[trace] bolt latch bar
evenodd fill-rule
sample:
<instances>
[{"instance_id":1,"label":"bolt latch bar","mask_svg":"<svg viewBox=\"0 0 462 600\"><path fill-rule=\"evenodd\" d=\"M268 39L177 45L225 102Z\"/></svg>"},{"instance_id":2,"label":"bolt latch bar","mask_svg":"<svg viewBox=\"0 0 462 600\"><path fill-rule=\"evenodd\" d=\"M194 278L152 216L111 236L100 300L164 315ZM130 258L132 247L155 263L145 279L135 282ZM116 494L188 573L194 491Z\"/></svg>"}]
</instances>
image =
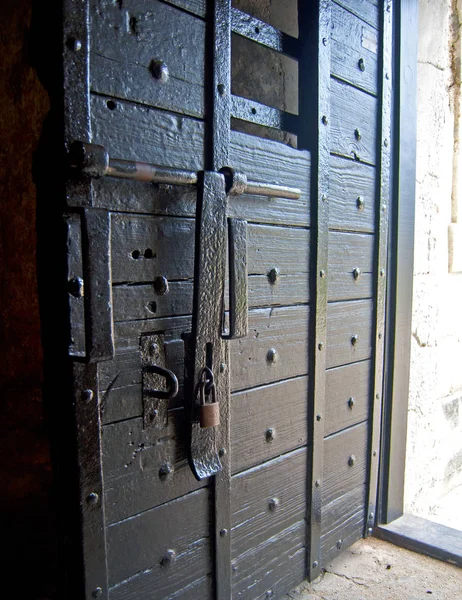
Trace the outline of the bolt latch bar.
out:
<instances>
[{"instance_id":1,"label":"bolt latch bar","mask_svg":"<svg viewBox=\"0 0 462 600\"><path fill-rule=\"evenodd\" d=\"M196 186L198 181L198 172L190 171L156 165L142 162L111 158L103 146L76 141L71 145L69 153L69 163L71 168L77 170L88 177L99 178L106 176L152 183L185 186ZM291 199L298 199L301 195L300 189L273 183L248 181L246 176L226 166L221 171L225 177L227 192L231 195L239 195L244 194Z\"/></svg>"}]
</instances>

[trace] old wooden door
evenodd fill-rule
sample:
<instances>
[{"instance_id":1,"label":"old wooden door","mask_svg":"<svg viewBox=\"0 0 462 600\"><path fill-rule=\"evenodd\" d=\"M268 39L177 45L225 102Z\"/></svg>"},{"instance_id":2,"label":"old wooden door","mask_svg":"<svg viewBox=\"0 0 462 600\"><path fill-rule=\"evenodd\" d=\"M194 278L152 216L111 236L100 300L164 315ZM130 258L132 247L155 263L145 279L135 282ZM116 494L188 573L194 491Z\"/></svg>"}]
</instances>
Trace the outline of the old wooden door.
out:
<instances>
[{"instance_id":1,"label":"old wooden door","mask_svg":"<svg viewBox=\"0 0 462 600\"><path fill-rule=\"evenodd\" d=\"M330 558L374 527L380 426L388 197L391 3L372 0L268 3L192 0L64 0L65 133L71 168L67 185L68 273L73 384L76 412L86 598L134 599L189 598L280 598L305 577L315 578ZM200 427L201 410L213 411L213 399L219 404L220 425Z\"/></svg>"}]
</instances>

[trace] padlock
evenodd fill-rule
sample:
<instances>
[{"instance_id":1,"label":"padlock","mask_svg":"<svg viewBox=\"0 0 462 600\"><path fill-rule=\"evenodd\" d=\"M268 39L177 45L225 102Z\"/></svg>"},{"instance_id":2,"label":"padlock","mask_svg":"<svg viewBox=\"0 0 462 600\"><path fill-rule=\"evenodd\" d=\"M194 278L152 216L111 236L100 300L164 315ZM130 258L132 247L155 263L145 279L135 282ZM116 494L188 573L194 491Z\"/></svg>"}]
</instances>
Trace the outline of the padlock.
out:
<instances>
[{"instance_id":1,"label":"padlock","mask_svg":"<svg viewBox=\"0 0 462 600\"><path fill-rule=\"evenodd\" d=\"M208 397L211 397L211 402L206 401L205 394L206 380L201 378L200 391L200 427L205 428L214 427L220 425L220 416L219 405L216 400L215 389L215 385L212 379L209 389Z\"/></svg>"}]
</instances>

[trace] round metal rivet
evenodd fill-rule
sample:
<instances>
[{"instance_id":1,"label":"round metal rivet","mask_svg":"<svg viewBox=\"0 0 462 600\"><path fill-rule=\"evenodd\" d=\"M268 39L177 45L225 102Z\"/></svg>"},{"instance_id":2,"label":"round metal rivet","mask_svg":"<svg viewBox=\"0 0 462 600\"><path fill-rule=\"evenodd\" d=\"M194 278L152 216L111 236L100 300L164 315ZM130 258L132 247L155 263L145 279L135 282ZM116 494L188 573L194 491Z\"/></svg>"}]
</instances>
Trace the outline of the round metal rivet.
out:
<instances>
[{"instance_id":1,"label":"round metal rivet","mask_svg":"<svg viewBox=\"0 0 462 600\"><path fill-rule=\"evenodd\" d=\"M226 368L226 364L225 363L221 363L220 366L220 370L219 368L220 373L221 373L225 372Z\"/></svg>"},{"instance_id":2,"label":"round metal rivet","mask_svg":"<svg viewBox=\"0 0 462 600\"><path fill-rule=\"evenodd\" d=\"M365 202L363 197L361 196L360 195L357 199L357 206L358 210L362 211L363 210L365 206Z\"/></svg>"},{"instance_id":3,"label":"round metal rivet","mask_svg":"<svg viewBox=\"0 0 462 600\"><path fill-rule=\"evenodd\" d=\"M327 46L327 38L324 37L322 40L323 45L326 46Z\"/></svg>"},{"instance_id":4,"label":"round metal rivet","mask_svg":"<svg viewBox=\"0 0 462 600\"><path fill-rule=\"evenodd\" d=\"M222 537L222 538L226 536L228 532L228 531L229 530L225 529L225 528L220 530L220 537Z\"/></svg>"},{"instance_id":5,"label":"round metal rivet","mask_svg":"<svg viewBox=\"0 0 462 600\"><path fill-rule=\"evenodd\" d=\"M226 449L224 448L220 448L219 452L219 456L222 457L226 455Z\"/></svg>"},{"instance_id":6,"label":"round metal rivet","mask_svg":"<svg viewBox=\"0 0 462 600\"><path fill-rule=\"evenodd\" d=\"M266 591L266 595L265 593L266 598L270 598L273 597L273 591L271 590Z\"/></svg>"},{"instance_id":7,"label":"round metal rivet","mask_svg":"<svg viewBox=\"0 0 462 600\"><path fill-rule=\"evenodd\" d=\"M375 449L373 452L373 456L376 457L377 456L377 452Z\"/></svg>"},{"instance_id":8,"label":"round metal rivet","mask_svg":"<svg viewBox=\"0 0 462 600\"><path fill-rule=\"evenodd\" d=\"M348 464L350 467L354 466L354 465L356 461L355 455L351 455L348 459Z\"/></svg>"},{"instance_id":9,"label":"round metal rivet","mask_svg":"<svg viewBox=\"0 0 462 600\"><path fill-rule=\"evenodd\" d=\"M90 492L92 493L88 494L87 499L86 499L88 504L92 504L93 505L97 504L99 499L99 495L95 492Z\"/></svg>"},{"instance_id":10,"label":"round metal rivet","mask_svg":"<svg viewBox=\"0 0 462 600\"><path fill-rule=\"evenodd\" d=\"M93 399L94 395L93 391L91 389L87 389L82 392L82 397L85 402L89 402Z\"/></svg>"},{"instance_id":11,"label":"round metal rivet","mask_svg":"<svg viewBox=\"0 0 462 600\"><path fill-rule=\"evenodd\" d=\"M269 281L273 286L279 279L280 275L280 271L277 267L273 267L275 268L272 268L268 271L267 276Z\"/></svg>"},{"instance_id":12,"label":"round metal rivet","mask_svg":"<svg viewBox=\"0 0 462 600\"><path fill-rule=\"evenodd\" d=\"M314 561L312 564L312 568L315 569L319 568L318 567L318 561Z\"/></svg>"},{"instance_id":13,"label":"round metal rivet","mask_svg":"<svg viewBox=\"0 0 462 600\"><path fill-rule=\"evenodd\" d=\"M69 38L67 44L70 49L77 52L81 50L82 48L82 44L81 40L74 38L70 37L72 38Z\"/></svg>"},{"instance_id":14,"label":"round metal rivet","mask_svg":"<svg viewBox=\"0 0 462 600\"><path fill-rule=\"evenodd\" d=\"M360 70L360 71L364 72L365 70L365 63L363 58L360 58L358 62L358 66Z\"/></svg>"},{"instance_id":15,"label":"round metal rivet","mask_svg":"<svg viewBox=\"0 0 462 600\"><path fill-rule=\"evenodd\" d=\"M280 503L280 502L278 498L272 498L269 502L268 506L270 511L273 512L277 509Z\"/></svg>"},{"instance_id":16,"label":"round metal rivet","mask_svg":"<svg viewBox=\"0 0 462 600\"><path fill-rule=\"evenodd\" d=\"M159 470L159 475L160 479L164 480L170 475L174 472L174 468L172 464L167 462L162 465Z\"/></svg>"},{"instance_id":17,"label":"round metal rivet","mask_svg":"<svg viewBox=\"0 0 462 600\"><path fill-rule=\"evenodd\" d=\"M373 528L368 528L368 533L371 534L373 533Z\"/></svg>"},{"instance_id":18,"label":"round metal rivet","mask_svg":"<svg viewBox=\"0 0 462 600\"><path fill-rule=\"evenodd\" d=\"M384 202L384 204L382 204L382 211L385 212L387 208L387 206Z\"/></svg>"},{"instance_id":19,"label":"round metal rivet","mask_svg":"<svg viewBox=\"0 0 462 600\"><path fill-rule=\"evenodd\" d=\"M316 417L316 418L318 422L322 420L322 416L321 414L317 414Z\"/></svg>"},{"instance_id":20,"label":"round metal rivet","mask_svg":"<svg viewBox=\"0 0 462 600\"><path fill-rule=\"evenodd\" d=\"M268 443L274 441L276 433L274 428L268 428L265 433L266 440Z\"/></svg>"},{"instance_id":21,"label":"round metal rivet","mask_svg":"<svg viewBox=\"0 0 462 600\"><path fill-rule=\"evenodd\" d=\"M356 334L354 334L351 338L351 343L354 347L356 345L359 339L359 336Z\"/></svg>"},{"instance_id":22,"label":"round metal rivet","mask_svg":"<svg viewBox=\"0 0 462 600\"><path fill-rule=\"evenodd\" d=\"M380 273L381 277L384 277L385 275L385 269L381 269Z\"/></svg>"},{"instance_id":23,"label":"round metal rivet","mask_svg":"<svg viewBox=\"0 0 462 600\"><path fill-rule=\"evenodd\" d=\"M315 483L315 487L320 487L321 483L320 480L316 480Z\"/></svg>"},{"instance_id":24,"label":"round metal rivet","mask_svg":"<svg viewBox=\"0 0 462 600\"><path fill-rule=\"evenodd\" d=\"M324 269L321 269L320 272L320 277L323 278L325 277L325 273L326 274Z\"/></svg>"},{"instance_id":25,"label":"round metal rivet","mask_svg":"<svg viewBox=\"0 0 462 600\"><path fill-rule=\"evenodd\" d=\"M372 520L373 520L375 516L373 512L372 511L369 515L369 519Z\"/></svg>"},{"instance_id":26,"label":"round metal rivet","mask_svg":"<svg viewBox=\"0 0 462 600\"><path fill-rule=\"evenodd\" d=\"M150 64L150 70L152 75L156 79L161 83L166 83L169 78L169 71L167 65L162 60L153 59Z\"/></svg>"},{"instance_id":27,"label":"round metal rivet","mask_svg":"<svg viewBox=\"0 0 462 600\"><path fill-rule=\"evenodd\" d=\"M226 93L226 88L224 84L220 83L217 86L217 90L220 95L220 96L224 96Z\"/></svg>"},{"instance_id":28,"label":"round metal rivet","mask_svg":"<svg viewBox=\"0 0 462 600\"><path fill-rule=\"evenodd\" d=\"M388 142L389 144L388 139L385 139L384 142L384 146L387 147L388 147Z\"/></svg>"},{"instance_id":29,"label":"round metal rivet","mask_svg":"<svg viewBox=\"0 0 462 600\"><path fill-rule=\"evenodd\" d=\"M359 267L355 267L353 271L353 276L355 280L358 280L361 276L361 271Z\"/></svg>"},{"instance_id":30,"label":"round metal rivet","mask_svg":"<svg viewBox=\"0 0 462 600\"><path fill-rule=\"evenodd\" d=\"M161 562L162 566L166 567L170 565L175 562L176 558L176 554L175 550L171 549L168 549L163 557Z\"/></svg>"},{"instance_id":31,"label":"round metal rivet","mask_svg":"<svg viewBox=\"0 0 462 600\"><path fill-rule=\"evenodd\" d=\"M388 81L390 78L388 71L385 75L385 77Z\"/></svg>"},{"instance_id":32,"label":"round metal rivet","mask_svg":"<svg viewBox=\"0 0 462 600\"><path fill-rule=\"evenodd\" d=\"M379 339L382 339L382 333L379 333L378 336Z\"/></svg>"},{"instance_id":33,"label":"round metal rivet","mask_svg":"<svg viewBox=\"0 0 462 600\"><path fill-rule=\"evenodd\" d=\"M354 132L355 138L358 141L360 141L362 137L360 130L357 127Z\"/></svg>"},{"instance_id":34,"label":"round metal rivet","mask_svg":"<svg viewBox=\"0 0 462 600\"><path fill-rule=\"evenodd\" d=\"M354 409L353 408L355 404L355 400L354 397L350 397L348 401L348 406L350 409Z\"/></svg>"},{"instance_id":35,"label":"round metal rivet","mask_svg":"<svg viewBox=\"0 0 462 600\"><path fill-rule=\"evenodd\" d=\"M380 398L380 396L377 392L376 397L376 399L379 400Z\"/></svg>"},{"instance_id":36,"label":"round metal rivet","mask_svg":"<svg viewBox=\"0 0 462 600\"><path fill-rule=\"evenodd\" d=\"M76 298L82 298L84 295L84 282L82 278L78 277L74 277L68 281L68 290L69 294Z\"/></svg>"},{"instance_id":37,"label":"round metal rivet","mask_svg":"<svg viewBox=\"0 0 462 600\"><path fill-rule=\"evenodd\" d=\"M98 587L94 589L92 593L92 597L96 599L97 598L99 598L102 594L102 588L100 587Z\"/></svg>"},{"instance_id":38,"label":"round metal rivet","mask_svg":"<svg viewBox=\"0 0 462 600\"><path fill-rule=\"evenodd\" d=\"M343 540L341 539L337 541L336 545L337 549L341 549L343 545Z\"/></svg>"},{"instance_id":39,"label":"round metal rivet","mask_svg":"<svg viewBox=\"0 0 462 600\"><path fill-rule=\"evenodd\" d=\"M328 125L328 117L325 115L323 115L322 118L322 122L324 125Z\"/></svg>"},{"instance_id":40,"label":"round metal rivet","mask_svg":"<svg viewBox=\"0 0 462 600\"><path fill-rule=\"evenodd\" d=\"M154 343L151 343L149 347L149 351L151 355L151 356L158 357L159 355L159 348L158 344Z\"/></svg>"},{"instance_id":41,"label":"round metal rivet","mask_svg":"<svg viewBox=\"0 0 462 600\"><path fill-rule=\"evenodd\" d=\"M273 364L277 362L279 357L277 350L274 348L270 348L267 353L267 362L268 362Z\"/></svg>"},{"instance_id":42,"label":"round metal rivet","mask_svg":"<svg viewBox=\"0 0 462 600\"><path fill-rule=\"evenodd\" d=\"M324 192L324 194L322 194L321 198L323 202L326 202L327 200L327 196Z\"/></svg>"},{"instance_id":43,"label":"round metal rivet","mask_svg":"<svg viewBox=\"0 0 462 600\"><path fill-rule=\"evenodd\" d=\"M167 278L163 276L160 276L155 278L154 283L154 291L159 295L164 295L168 293L169 291L169 286Z\"/></svg>"}]
</instances>

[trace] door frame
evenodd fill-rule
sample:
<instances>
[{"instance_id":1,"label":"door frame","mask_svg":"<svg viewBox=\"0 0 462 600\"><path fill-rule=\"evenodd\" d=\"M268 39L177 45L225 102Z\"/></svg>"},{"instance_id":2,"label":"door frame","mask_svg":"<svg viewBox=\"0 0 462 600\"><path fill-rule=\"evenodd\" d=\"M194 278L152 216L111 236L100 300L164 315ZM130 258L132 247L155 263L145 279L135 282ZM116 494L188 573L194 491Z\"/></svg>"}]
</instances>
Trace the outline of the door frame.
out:
<instances>
[{"instance_id":1,"label":"door frame","mask_svg":"<svg viewBox=\"0 0 462 600\"><path fill-rule=\"evenodd\" d=\"M416 177L417 97L418 0L396 0L393 15L393 71L395 75L394 88L392 162L392 194L390 238L389 242L386 347L384 370L384 395L382 429L382 445L378 500L378 525L375 536L401 546L449 562L462 566L462 534L455 536L455 530L433 522L404 513L404 493L411 343L412 333L412 311Z\"/></svg>"}]
</instances>

